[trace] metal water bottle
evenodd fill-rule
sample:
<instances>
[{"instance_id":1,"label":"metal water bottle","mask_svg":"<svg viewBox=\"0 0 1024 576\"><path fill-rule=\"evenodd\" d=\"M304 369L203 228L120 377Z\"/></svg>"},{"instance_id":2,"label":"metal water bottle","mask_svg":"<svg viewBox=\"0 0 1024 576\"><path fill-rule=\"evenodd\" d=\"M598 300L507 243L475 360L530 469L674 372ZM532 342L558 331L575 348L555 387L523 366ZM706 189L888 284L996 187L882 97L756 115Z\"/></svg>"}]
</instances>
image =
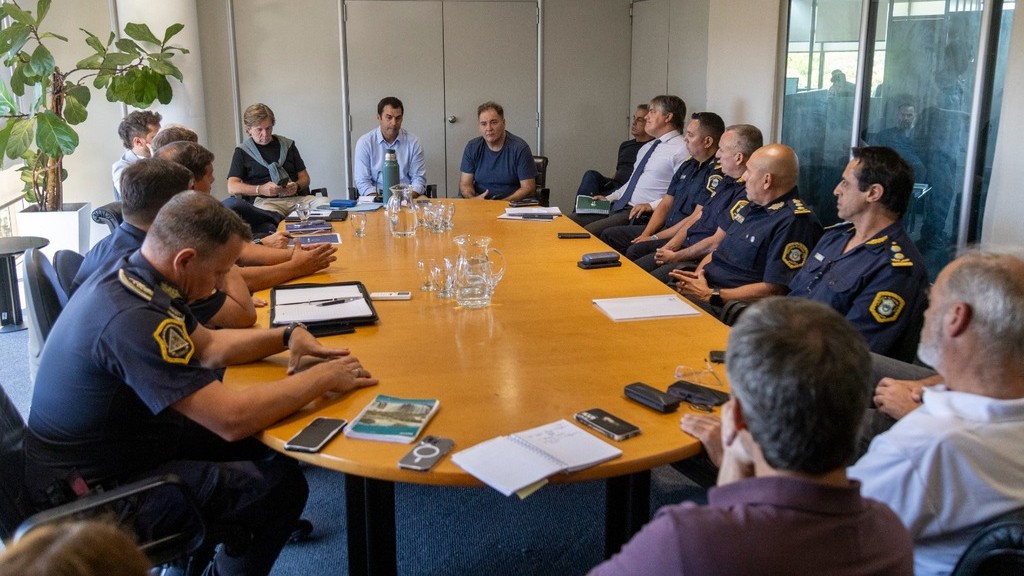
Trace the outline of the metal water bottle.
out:
<instances>
[{"instance_id":1,"label":"metal water bottle","mask_svg":"<svg viewBox=\"0 0 1024 576\"><path fill-rule=\"evenodd\" d=\"M399 170L396 153L394 149L386 149L382 169L381 182L383 195L382 200L384 205L387 206L391 195L391 187L400 183L399 176Z\"/></svg>"}]
</instances>

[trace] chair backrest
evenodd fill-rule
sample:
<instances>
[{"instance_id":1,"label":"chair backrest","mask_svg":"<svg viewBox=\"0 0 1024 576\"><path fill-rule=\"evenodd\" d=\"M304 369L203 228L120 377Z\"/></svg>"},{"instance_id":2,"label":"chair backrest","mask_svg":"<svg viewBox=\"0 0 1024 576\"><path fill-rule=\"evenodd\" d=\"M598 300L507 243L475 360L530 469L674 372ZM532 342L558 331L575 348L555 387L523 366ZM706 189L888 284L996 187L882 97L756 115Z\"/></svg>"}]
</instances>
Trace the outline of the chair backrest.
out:
<instances>
[{"instance_id":1,"label":"chair backrest","mask_svg":"<svg viewBox=\"0 0 1024 576\"><path fill-rule=\"evenodd\" d=\"M535 181L536 187L536 195L539 201L540 205L545 207L549 206L550 198L550 191L546 186L546 175L549 159L545 156L535 156L533 158L535 163L536 173Z\"/></svg>"},{"instance_id":2,"label":"chair backrest","mask_svg":"<svg viewBox=\"0 0 1024 576\"><path fill-rule=\"evenodd\" d=\"M76 276L84 260L84 256L73 250L58 250L54 255L54 260L53 265L56 271L57 278L65 296L69 298L74 277Z\"/></svg>"},{"instance_id":3,"label":"chair backrest","mask_svg":"<svg viewBox=\"0 0 1024 576\"><path fill-rule=\"evenodd\" d=\"M20 414L4 390L0 387L0 537L5 541L10 539L21 522L33 512L29 504L24 486L24 455L23 451L25 430L25 426Z\"/></svg>"},{"instance_id":4,"label":"chair backrest","mask_svg":"<svg viewBox=\"0 0 1024 576\"><path fill-rule=\"evenodd\" d=\"M1024 574L1024 509L1018 509L997 518L982 529L966 549L952 572L952 576L996 576Z\"/></svg>"},{"instance_id":5,"label":"chair backrest","mask_svg":"<svg viewBox=\"0 0 1024 576\"><path fill-rule=\"evenodd\" d=\"M67 293L62 288L56 272L46 256L34 247L25 253L24 264L24 280L26 304L29 320L29 356L31 369L36 367L44 344L58 316L68 301Z\"/></svg>"},{"instance_id":6,"label":"chair backrest","mask_svg":"<svg viewBox=\"0 0 1024 576\"><path fill-rule=\"evenodd\" d=\"M123 221L122 209L122 205L120 201L116 201L104 205L92 210L91 217L94 222L108 225L110 232L114 232Z\"/></svg>"}]
</instances>

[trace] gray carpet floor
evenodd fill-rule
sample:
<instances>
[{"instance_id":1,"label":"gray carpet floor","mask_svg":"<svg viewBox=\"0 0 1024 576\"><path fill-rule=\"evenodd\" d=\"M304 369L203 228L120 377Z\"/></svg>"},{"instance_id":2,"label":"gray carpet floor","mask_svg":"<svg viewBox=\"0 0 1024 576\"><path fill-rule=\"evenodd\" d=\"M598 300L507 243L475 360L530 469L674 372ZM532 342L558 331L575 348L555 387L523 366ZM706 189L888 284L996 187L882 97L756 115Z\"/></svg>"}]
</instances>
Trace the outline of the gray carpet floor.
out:
<instances>
[{"instance_id":1,"label":"gray carpet floor","mask_svg":"<svg viewBox=\"0 0 1024 576\"><path fill-rule=\"evenodd\" d=\"M398 566L401 575L583 575L603 558L604 483L595 481L545 487L524 501L484 488L448 488L403 484L395 487ZM343 475L309 466L306 470L311 492L305 515L316 526L310 540L286 546L273 572L274 576L347 574L347 565ZM25 416L32 397L27 358L28 331L0 334L0 383ZM704 492L668 466L652 471L652 511L663 505L690 499L704 501Z\"/></svg>"}]
</instances>

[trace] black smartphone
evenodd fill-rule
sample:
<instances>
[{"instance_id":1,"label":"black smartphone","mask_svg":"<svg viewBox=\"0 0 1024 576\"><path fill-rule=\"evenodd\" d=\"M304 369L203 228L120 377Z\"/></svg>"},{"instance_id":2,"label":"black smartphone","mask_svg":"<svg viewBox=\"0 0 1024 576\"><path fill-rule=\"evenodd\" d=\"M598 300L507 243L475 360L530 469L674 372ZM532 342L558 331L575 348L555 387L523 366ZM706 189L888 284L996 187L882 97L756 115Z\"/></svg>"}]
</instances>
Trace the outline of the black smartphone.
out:
<instances>
[{"instance_id":1,"label":"black smartphone","mask_svg":"<svg viewBox=\"0 0 1024 576\"><path fill-rule=\"evenodd\" d=\"M618 252L610 251L604 252L596 252L583 254L581 258L582 263L593 264L609 262L615 262L620 261L620 255Z\"/></svg>"},{"instance_id":2,"label":"black smartphone","mask_svg":"<svg viewBox=\"0 0 1024 576\"><path fill-rule=\"evenodd\" d=\"M509 201L509 207L518 207L535 206L539 205L539 200L535 198L527 198L525 199Z\"/></svg>"},{"instance_id":3,"label":"black smartphone","mask_svg":"<svg viewBox=\"0 0 1024 576\"><path fill-rule=\"evenodd\" d=\"M723 350L713 350L709 352L709 361L713 363L720 363L720 364L725 362L726 352Z\"/></svg>"},{"instance_id":4,"label":"black smartphone","mask_svg":"<svg viewBox=\"0 0 1024 576\"><path fill-rule=\"evenodd\" d=\"M429 470L454 447L454 440L432 436L426 436L421 442L408 453L398 462L398 466L401 468L419 471L425 471Z\"/></svg>"},{"instance_id":5,"label":"black smartphone","mask_svg":"<svg viewBox=\"0 0 1024 576\"><path fill-rule=\"evenodd\" d=\"M319 452L325 444L341 431L348 422L344 419L317 417L298 433L286 442L284 449L291 451L314 453Z\"/></svg>"},{"instance_id":6,"label":"black smartphone","mask_svg":"<svg viewBox=\"0 0 1024 576\"><path fill-rule=\"evenodd\" d=\"M621 261L601 262L591 263L581 261L577 262L579 268L586 269L592 269L614 267L618 267L622 265Z\"/></svg>"},{"instance_id":7,"label":"black smartphone","mask_svg":"<svg viewBox=\"0 0 1024 576\"><path fill-rule=\"evenodd\" d=\"M560 239L584 239L592 237L589 233L583 232L558 232L557 236Z\"/></svg>"},{"instance_id":8,"label":"black smartphone","mask_svg":"<svg viewBox=\"0 0 1024 576\"><path fill-rule=\"evenodd\" d=\"M640 434L640 428L601 409L596 408L578 412L574 418L582 424L595 430L616 441L621 441Z\"/></svg>"}]
</instances>

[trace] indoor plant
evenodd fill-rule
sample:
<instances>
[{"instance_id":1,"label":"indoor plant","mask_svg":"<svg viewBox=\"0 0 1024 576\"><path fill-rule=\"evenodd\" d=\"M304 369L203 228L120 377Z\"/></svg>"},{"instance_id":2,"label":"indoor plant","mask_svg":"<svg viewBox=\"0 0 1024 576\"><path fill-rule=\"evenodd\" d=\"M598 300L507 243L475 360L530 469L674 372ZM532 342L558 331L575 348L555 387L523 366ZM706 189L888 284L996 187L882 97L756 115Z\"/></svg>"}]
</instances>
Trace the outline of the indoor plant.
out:
<instances>
[{"instance_id":1,"label":"indoor plant","mask_svg":"<svg viewBox=\"0 0 1024 576\"><path fill-rule=\"evenodd\" d=\"M0 15L10 18L9 23L0 33L0 49L5 65L12 69L11 79L0 82L0 117L6 121L0 132L0 149L11 159L22 158L26 164L20 169L27 199L36 202L41 211L60 211L63 205L62 182L68 176L62 165L63 157L74 152L80 140L72 126L85 121L91 95L88 83L105 90L107 101L124 103L131 107L144 108L156 101L166 104L172 99L172 89L167 76L182 80L182 75L172 61L176 53L186 54L188 50L168 43L184 27L181 23L168 26L161 41L145 24L130 23L125 26L123 38L117 40L112 32L105 44L95 35L82 29L89 52L71 67L59 67L43 41L69 41L66 37L39 29L51 6L51 0L38 0L35 13L22 8L17 0L5 0L0 7ZM25 105L18 103L23 96Z\"/></svg>"}]
</instances>

